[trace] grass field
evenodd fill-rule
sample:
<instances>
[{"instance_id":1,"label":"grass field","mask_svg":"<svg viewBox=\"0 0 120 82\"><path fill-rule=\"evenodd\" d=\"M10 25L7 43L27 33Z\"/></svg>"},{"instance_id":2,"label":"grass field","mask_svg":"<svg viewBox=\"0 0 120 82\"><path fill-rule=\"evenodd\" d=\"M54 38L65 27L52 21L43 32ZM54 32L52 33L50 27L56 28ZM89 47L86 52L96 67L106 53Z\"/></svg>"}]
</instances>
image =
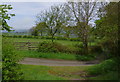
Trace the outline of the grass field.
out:
<instances>
[{"instance_id":1,"label":"grass field","mask_svg":"<svg viewBox=\"0 0 120 82\"><path fill-rule=\"evenodd\" d=\"M54 59L58 59L71 60L76 60L85 61L94 60L95 59L94 55L86 55L88 56L84 55L78 55L66 53L59 53L45 52L47 53L43 52L31 51L17 51L17 54L22 58L26 57L35 58L41 58Z\"/></svg>"},{"instance_id":2,"label":"grass field","mask_svg":"<svg viewBox=\"0 0 120 82\"><path fill-rule=\"evenodd\" d=\"M72 60L76 60L76 58L74 54L60 53L49 53L51 52L47 53L40 52L34 51L17 51L17 54L19 54L19 56L24 57L39 58L44 58L55 59L59 59Z\"/></svg>"},{"instance_id":3,"label":"grass field","mask_svg":"<svg viewBox=\"0 0 120 82\"><path fill-rule=\"evenodd\" d=\"M91 77L88 79L93 80L120 80L119 77L117 70L116 72L112 71L114 72L111 71L111 72L101 75L99 75L95 77Z\"/></svg>"},{"instance_id":4,"label":"grass field","mask_svg":"<svg viewBox=\"0 0 120 82\"><path fill-rule=\"evenodd\" d=\"M91 67L93 66L49 66L33 65L22 65L21 67L22 69L23 74L24 72L24 80L86 80L84 79L91 80L116 80L120 77L118 77L118 73L116 72L112 72L102 75L95 76L83 77L85 76L87 72L86 71Z\"/></svg>"},{"instance_id":5,"label":"grass field","mask_svg":"<svg viewBox=\"0 0 120 82\"><path fill-rule=\"evenodd\" d=\"M74 80L81 79L81 80L85 78L81 77L80 78L80 73L84 71L90 67L91 66L43 66L29 65L22 65L22 67L21 67L24 74L25 80Z\"/></svg>"},{"instance_id":6,"label":"grass field","mask_svg":"<svg viewBox=\"0 0 120 82\"><path fill-rule=\"evenodd\" d=\"M8 38L14 42L39 42L48 41L52 41L49 39L43 39L29 38ZM60 43L64 45L68 45L70 47L74 47L75 44L81 43L83 43L79 41L75 41L63 40L53 40L56 42ZM91 42L93 43L89 43L89 45L95 45L97 43Z\"/></svg>"}]
</instances>

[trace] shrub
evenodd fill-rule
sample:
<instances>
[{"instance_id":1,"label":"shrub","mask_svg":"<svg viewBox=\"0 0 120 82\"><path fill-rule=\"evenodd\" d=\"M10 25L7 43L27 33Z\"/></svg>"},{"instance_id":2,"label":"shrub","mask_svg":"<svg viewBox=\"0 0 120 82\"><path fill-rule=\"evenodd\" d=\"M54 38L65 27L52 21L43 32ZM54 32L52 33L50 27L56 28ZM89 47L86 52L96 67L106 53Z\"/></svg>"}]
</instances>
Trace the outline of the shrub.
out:
<instances>
[{"instance_id":1,"label":"shrub","mask_svg":"<svg viewBox=\"0 0 120 82\"><path fill-rule=\"evenodd\" d=\"M22 35L17 35L17 38L22 38Z\"/></svg>"},{"instance_id":2,"label":"shrub","mask_svg":"<svg viewBox=\"0 0 120 82\"><path fill-rule=\"evenodd\" d=\"M23 38L27 38L27 35L23 35Z\"/></svg>"},{"instance_id":3,"label":"shrub","mask_svg":"<svg viewBox=\"0 0 120 82\"><path fill-rule=\"evenodd\" d=\"M89 52L92 53L102 53L103 51L101 46L100 45L96 45L94 46L90 46L89 48Z\"/></svg>"},{"instance_id":4,"label":"shrub","mask_svg":"<svg viewBox=\"0 0 120 82\"><path fill-rule=\"evenodd\" d=\"M80 41L80 39L78 38L71 38L68 40L73 41Z\"/></svg>"},{"instance_id":5,"label":"shrub","mask_svg":"<svg viewBox=\"0 0 120 82\"><path fill-rule=\"evenodd\" d=\"M32 38L32 36L31 35L27 35L27 38Z\"/></svg>"},{"instance_id":6,"label":"shrub","mask_svg":"<svg viewBox=\"0 0 120 82\"><path fill-rule=\"evenodd\" d=\"M109 59L104 61L103 62L92 67L88 69L88 74L93 75L98 75L107 73L111 71L117 71L117 67L118 65L113 59Z\"/></svg>"},{"instance_id":7,"label":"shrub","mask_svg":"<svg viewBox=\"0 0 120 82\"><path fill-rule=\"evenodd\" d=\"M93 55L76 55L76 59L78 60L85 61L94 60L95 58L95 56Z\"/></svg>"},{"instance_id":8,"label":"shrub","mask_svg":"<svg viewBox=\"0 0 120 82\"><path fill-rule=\"evenodd\" d=\"M56 40L68 40L68 38L64 37L55 37Z\"/></svg>"},{"instance_id":9,"label":"shrub","mask_svg":"<svg viewBox=\"0 0 120 82\"><path fill-rule=\"evenodd\" d=\"M106 40L101 43L101 44L105 53L110 54L114 54L112 55L113 57L118 55L118 45L117 41L115 42L110 40Z\"/></svg>"},{"instance_id":10,"label":"shrub","mask_svg":"<svg viewBox=\"0 0 120 82\"><path fill-rule=\"evenodd\" d=\"M48 42L44 41L44 42L39 43L38 50L40 52L56 52L54 53L58 52L71 53L70 47L69 49L67 46L66 46L59 43L54 42L52 43L53 42Z\"/></svg>"},{"instance_id":11,"label":"shrub","mask_svg":"<svg viewBox=\"0 0 120 82\"><path fill-rule=\"evenodd\" d=\"M79 48L83 48L83 44L82 43L78 43L74 45L75 47Z\"/></svg>"},{"instance_id":12,"label":"shrub","mask_svg":"<svg viewBox=\"0 0 120 82\"><path fill-rule=\"evenodd\" d=\"M53 47L53 43L44 41L44 42L39 43L38 50L40 52L57 52L57 50Z\"/></svg>"},{"instance_id":13,"label":"shrub","mask_svg":"<svg viewBox=\"0 0 120 82\"><path fill-rule=\"evenodd\" d=\"M2 76L3 74L2 79L5 80L22 80L23 78L22 73L20 69L20 65L17 63L19 60L20 59L17 55L13 46L12 47L12 43L7 39L3 39L2 48L2 70L3 68L2 72Z\"/></svg>"},{"instance_id":14,"label":"shrub","mask_svg":"<svg viewBox=\"0 0 120 82\"><path fill-rule=\"evenodd\" d=\"M78 52L77 50L76 54L83 55L84 55L84 48L82 43L77 43L79 44L75 44L75 48L76 46L78 48Z\"/></svg>"},{"instance_id":15,"label":"shrub","mask_svg":"<svg viewBox=\"0 0 120 82\"><path fill-rule=\"evenodd\" d=\"M17 35L14 35L11 37L16 38L17 38Z\"/></svg>"}]
</instances>

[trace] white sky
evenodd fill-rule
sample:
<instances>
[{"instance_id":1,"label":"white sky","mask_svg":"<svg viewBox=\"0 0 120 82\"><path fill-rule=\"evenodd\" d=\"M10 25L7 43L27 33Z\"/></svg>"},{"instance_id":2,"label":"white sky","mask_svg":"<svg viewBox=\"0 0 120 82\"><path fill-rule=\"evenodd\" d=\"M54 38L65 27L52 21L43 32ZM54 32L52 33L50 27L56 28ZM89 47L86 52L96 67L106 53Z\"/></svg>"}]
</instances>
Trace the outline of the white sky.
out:
<instances>
[{"instance_id":1,"label":"white sky","mask_svg":"<svg viewBox=\"0 0 120 82\"><path fill-rule=\"evenodd\" d=\"M5 3L7 4L11 4L13 8L13 9L8 12L11 13L12 13L16 15L17 16L12 17L11 20L8 21L8 24L15 29L29 29L35 25L36 17L36 15L42 11L42 10L46 10L50 8L50 6L55 5L53 4L57 5L55 4L61 4L69 0L0 0L0 4L1 2L5 4ZM116 1L120 1L118 0L113 0ZM80 1L82 0L77 0Z\"/></svg>"},{"instance_id":2,"label":"white sky","mask_svg":"<svg viewBox=\"0 0 120 82\"><path fill-rule=\"evenodd\" d=\"M8 12L11 13L12 13L16 15L17 16L12 17L9 21L7 21L9 25L15 29L29 29L33 26L35 25L36 17L36 15L42 11L42 10L46 10L50 8L52 5L61 4L64 2L60 3L61 2L57 3L59 2L8 2L3 4L8 4L12 5L13 9Z\"/></svg>"}]
</instances>

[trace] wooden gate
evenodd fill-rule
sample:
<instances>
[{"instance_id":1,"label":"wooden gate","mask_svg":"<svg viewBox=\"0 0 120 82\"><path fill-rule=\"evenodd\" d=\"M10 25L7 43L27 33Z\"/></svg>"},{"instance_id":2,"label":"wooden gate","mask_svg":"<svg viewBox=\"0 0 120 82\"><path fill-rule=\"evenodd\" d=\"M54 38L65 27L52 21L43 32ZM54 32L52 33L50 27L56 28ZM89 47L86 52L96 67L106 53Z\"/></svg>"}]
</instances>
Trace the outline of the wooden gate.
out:
<instances>
[{"instance_id":1,"label":"wooden gate","mask_svg":"<svg viewBox=\"0 0 120 82\"><path fill-rule=\"evenodd\" d=\"M16 49L19 50L37 50L38 48L38 46L39 42L15 42L14 44Z\"/></svg>"}]
</instances>

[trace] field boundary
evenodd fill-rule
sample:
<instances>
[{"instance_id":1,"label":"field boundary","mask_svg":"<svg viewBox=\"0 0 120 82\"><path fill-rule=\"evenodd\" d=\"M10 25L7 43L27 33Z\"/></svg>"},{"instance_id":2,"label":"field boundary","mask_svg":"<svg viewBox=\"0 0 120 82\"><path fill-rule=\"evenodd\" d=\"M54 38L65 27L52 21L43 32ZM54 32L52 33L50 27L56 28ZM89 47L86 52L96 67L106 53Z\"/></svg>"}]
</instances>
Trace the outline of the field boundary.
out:
<instances>
[{"instance_id":1,"label":"field boundary","mask_svg":"<svg viewBox=\"0 0 120 82\"><path fill-rule=\"evenodd\" d=\"M14 45L17 50L37 50L38 48L38 46L39 42L14 42Z\"/></svg>"}]
</instances>

